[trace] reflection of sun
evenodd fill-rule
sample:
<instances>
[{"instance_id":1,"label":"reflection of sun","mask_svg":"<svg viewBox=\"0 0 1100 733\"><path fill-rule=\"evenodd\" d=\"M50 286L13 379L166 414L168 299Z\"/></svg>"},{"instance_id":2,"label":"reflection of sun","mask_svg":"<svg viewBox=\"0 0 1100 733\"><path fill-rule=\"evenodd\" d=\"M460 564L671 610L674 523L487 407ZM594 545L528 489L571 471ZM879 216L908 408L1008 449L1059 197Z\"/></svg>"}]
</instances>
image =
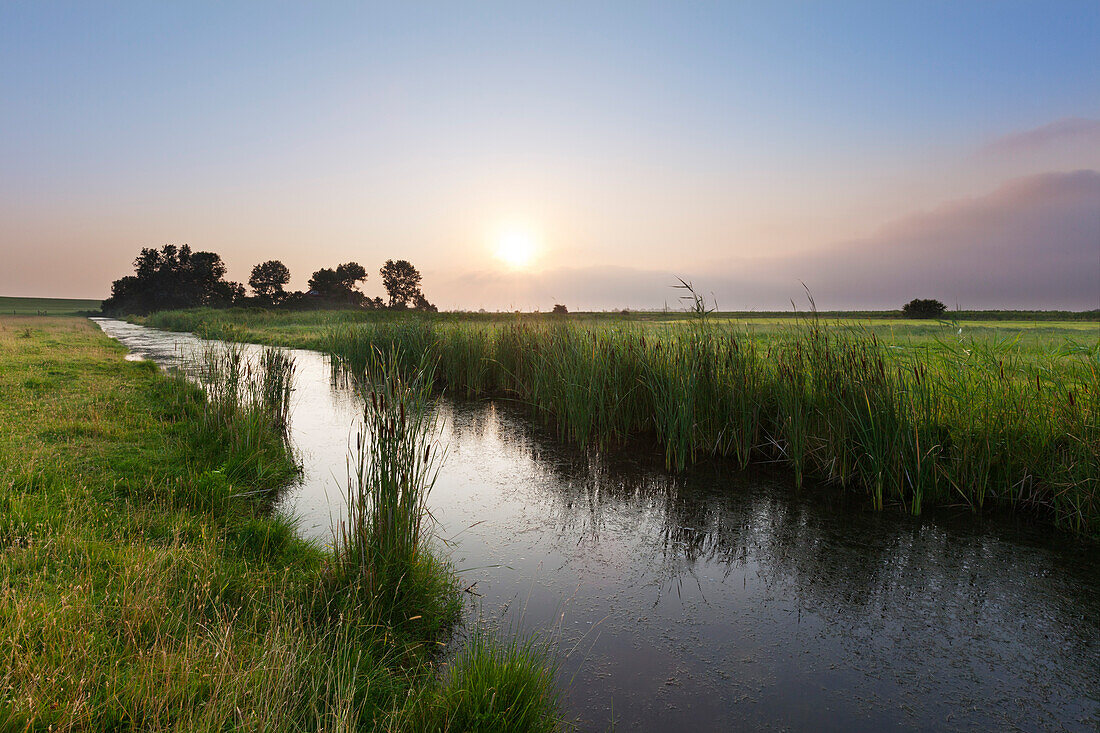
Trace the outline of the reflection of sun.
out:
<instances>
[{"instance_id":1,"label":"reflection of sun","mask_svg":"<svg viewBox=\"0 0 1100 733\"><path fill-rule=\"evenodd\" d=\"M537 243L533 233L521 228L509 228L500 232L496 239L496 247L495 256L513 268L522 269L530 265L536 253Z\"/></svg>"}]
</instances>

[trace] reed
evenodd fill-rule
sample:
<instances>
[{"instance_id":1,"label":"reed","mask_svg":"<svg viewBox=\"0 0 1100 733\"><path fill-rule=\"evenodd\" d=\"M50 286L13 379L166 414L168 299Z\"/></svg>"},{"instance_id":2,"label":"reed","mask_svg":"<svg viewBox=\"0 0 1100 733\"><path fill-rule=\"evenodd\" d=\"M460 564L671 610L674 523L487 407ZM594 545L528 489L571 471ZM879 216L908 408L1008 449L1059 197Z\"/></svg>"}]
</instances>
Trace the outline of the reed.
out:
<instances>
[{"instance_id":1,"label":"reed","mask_svg":"<svg viewBox=\"0 0 1100 733\"><path fill-rule=\"evenodd\" d=\"M501 643L483 630L477 630L459 653L438 693L439 700L429 713L416 721L415 728L448 731L483 731L487 733L499 731L520 731L534 733L556 731L565 727L560 708L560 690L554 679L557 665L550 645L533 635Z\"/></svg>"},{"instance_id":2,"label":"reed","mask_svg":"<svg viewBox=\"0 0 1100 733\"><path fill-rule=\"evenodd\" d=\"M440 445L431 389L434 366L425 359L416 370L401 369L399 354L391 351L386 353L376 352L367 369L364 417L349 464L346 520L340 524L336 545L336 563L346 577L362 580L372 595L398 592L406 576L417 566L419 557L427 551L423 524L427 515L426 500L435 480L444 453Z\"/></svg>"},{"instance_id":3,"label":"reed","mask_svg":"<svg viewBox=\"0 0 1100 733\"><path fill-rule=\"evenodd\" d=\"M437 368L431 350L424 348L414 364L397 345L372 353L357 379L364 394L364 417L349 464L347 518L340 526L334 548L338 606L344 614L351 599L354 613L368 613L378 624L400 633L411 623L422 631L431 629L433 639L449 631L458 618L457 587L452 567L433 553L425 523L430 518L426 502L446 453L439 438L433 388ZM554 679L555 666L549 647L538 646L534 640L501 642L480 628L469 643L462 647L447 679L435 680L391 714L383 727L412 730L493 731L549 731L559 729L559 692Z\"/></svg>"},{"instance_id":4,"label":"reed","mask_svg":"<svg viewBox=\"0 0 1100 733\"><path fill-rule=\"evenodd\" d=\"M287 427L295 368L293 360L283 349L265 348L251 357L241 345L212 343L204 346L195 356L195 377L205 393L197 423L211 442L226 442L230 459L223 468L231 480L245 474L271 492L277 491L292 479L297 470L287 432Z\"/></svg>"},{"instance_id":5,"label":"reed","mask_svg":"<svg viewBox=\"0 0 1100 733\"><path fill-rule=\"evenodd\" d=\"M881 342L875 334L840 330L818 323L765 338L706 321L678 329L598 328L558 323L539 325L524 321L483 325L435 320L342 325L324 332L324 349L354 364L374 350L399 349L406 364L427 356L440 365L430 377L436 386L459 396L505 396L524 402L563 438L583 445L614 446L649 435L664 450L668 466L676 471L709 457L730 457L741 467L756 461L780 461L790 465L797 485L805 479L865 492L875 510L896 504L917 515L930 505L965 503L977 510L989 505L1036 510L1069 530L1095 536L1100 530L1098 508L1100 448L1097 365L1100 347L1086 347L1073 353L1023 354L1014 345L966 341L911 348Z\"/></svg>"},{"instance_id":6,"label":"reed","mask_svg":"<svg viewBox=\"0 0 1100 733\"><path fill-rule=\"evenodd\" d=\"M352 364L363 362L376 349L399 348L409 365L428 353L438 362L434 384L455 397L504 397L521 401L565 440L605 447L640 441L658 445L673 471L712 457L728 457L741 467L760 460L788 464L798 485L806 479L865 494L871 507L899 506L916 515L929 506L963 504L974 508L999 507L1039 514L1071 532L1100 537L1100 339L1074 340L1090 332L1066 328L1059 340L986 326L832 324L815 317L751 329L708 313L666 323L615 317L572 318L383 315L350 313L345 315L186 312L157 315L159 326L200 328L213 335L320 348Z\"/></svg>"}]
</instances>

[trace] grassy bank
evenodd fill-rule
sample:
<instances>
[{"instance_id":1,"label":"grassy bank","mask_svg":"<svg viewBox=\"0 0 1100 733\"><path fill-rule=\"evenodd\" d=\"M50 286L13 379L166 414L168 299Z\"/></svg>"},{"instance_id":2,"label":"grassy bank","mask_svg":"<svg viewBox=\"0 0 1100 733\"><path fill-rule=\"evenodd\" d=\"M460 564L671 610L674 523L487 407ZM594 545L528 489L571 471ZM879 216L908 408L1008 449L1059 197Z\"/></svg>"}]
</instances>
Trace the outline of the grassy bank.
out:
<instances>
[{"instance_id":1,"label":"grassy bank","mask_svg":"<svg viewBox=\"0 0 1100 733\"><path fill-rule=\"evenodd\" d=\"M976 509L995 506L1041 514L1065 530L1100 537L1100 342L1095 331L1067 325L1059 338L1006 337L954 326L940 333L880 336L878 330L844 322L830 325L808 321L763 331L719 319L659 326L546 317L484 319L353 314L222 313L206 311L156 314L149 324L225 338L285 343L321 349L358 364L378 350L399 352L411 368L428 355L438 360L437 383L457 396L507 395L527 403L565 439L602 446L646 439L662 447L671 469L711 456L728 457L744 467L756 461L781 461L790 466L799 483L805 478L865 494L873 507L897 505L914 514L931 505L966 503Z\"/></svg>"},{"instance_id":2,"label":"grassy bank","mask_svg":"<svg viewBox=\"0 0 1100 733\"><path fill-rule=\"evenodd\" d=\"M289 520L271 512L271 500L296 471L282 425L288 364L274 357L252 367L262 377L256 390L227 378L234 366L211 362L209 397L193 385L162 375L151 364L124 362L122 348L80 319L0 317L0 730L315 730L388 729L452 728L461 710L457 700L469 700L457 674L441 675L435 650L456 618L459 602L451 571L429 552L419 553L414 582L400 592L386 584L363 589L348 581L337 555L298 539ZM513 723L518 710L534 706L553 725L552 691L534 688L494 712L479 711L487 730Z\"/></svg>"}]
</instances>

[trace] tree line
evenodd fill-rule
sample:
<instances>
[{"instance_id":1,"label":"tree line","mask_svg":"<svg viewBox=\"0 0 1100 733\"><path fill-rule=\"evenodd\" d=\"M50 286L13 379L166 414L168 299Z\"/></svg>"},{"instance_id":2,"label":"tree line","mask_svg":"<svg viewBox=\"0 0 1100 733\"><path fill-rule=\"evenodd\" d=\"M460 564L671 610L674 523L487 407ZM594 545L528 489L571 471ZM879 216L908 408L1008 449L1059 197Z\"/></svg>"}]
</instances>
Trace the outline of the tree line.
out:
<instances>
[{"instance_id":1,"label":"tree line","mask_svg":"<svg viewBox=\"0 0 1100 733\"><path fill-rule=\"evenodd\" d=\"M194 252L187 244L180 247L166 243L162 248L143 248L134 262L134 273L112 282L111 296L103 302L102 309L105 313L145 314L160 310L200 307L220 308L238 306L298 309L351 307L369 309L379 309L437 311L436 307L427 300L421 289L421 274L408 260L387 260L379 271L388 299L369 298L359 288L368 278L367 270L357 262L348 262L333 268L322 268L314 272L308 282L308 291L289 291L285 289L291 278L289 269L279 260L269 260L253 266L248 282L251 296L242 284L226 280L226 267L219 254L211 252Z\"/></svg>"}]
</instances>

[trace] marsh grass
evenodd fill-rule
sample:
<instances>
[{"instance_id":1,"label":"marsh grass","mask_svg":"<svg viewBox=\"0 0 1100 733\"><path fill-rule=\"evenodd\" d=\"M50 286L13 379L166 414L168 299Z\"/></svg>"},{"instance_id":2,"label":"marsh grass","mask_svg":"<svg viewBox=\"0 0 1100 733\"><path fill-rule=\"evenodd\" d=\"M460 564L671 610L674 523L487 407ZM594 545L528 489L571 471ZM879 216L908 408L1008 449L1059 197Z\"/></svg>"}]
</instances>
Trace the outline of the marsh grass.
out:
<instances>
[{"instance_id":1,"label":"marsh grass","mask_svg":"<svg viewBox=\"0 0 1100 733\"><path fill-rule=\"evenodd\" d=\"M185 311L153 315L154 325L325 350L352 364L361 363L376 349L396 346L411 365L427 352L437 360L436 385L456 397L503 397L521 401L564 439L592 445L656 444L673 471L712 457L731 458L739 467L762 461L788 464L799 486L804 480L865 494L871 507L899 506L915 515L930 506L961 504L975 508L998 507L1035 513L1072 532L1100 537L1100 344L1095 323L959 322L932 324L885 320L831 322L812 312L800 318L732 320L725 314L586 316L562 318L515 316L276 313Z\"/></svg>"},{"instance_id":2,"label":"marsh grass","mask_svg":"<svg viewBox=\"0 0 1100 733\"><path fill-rule=\"evenodd\" d=\"M292 481L298 470L288 438L287 427L295 368L292 359L282 349L265 348L252 356L240 345L206 344L194 356L195 376L204 393L196 425L210 441L226 441L230 457L221 468L232 482L237 476L248 476L257 493L269 493L271 498Z\"/></svg>"},{"instance_id":3,"label":"marsh grass","mask_svg":"<svg viewBox=\"0 0 1100 733\"><path fill-rule=\"evenodd\" d=\"M465 645L449 668L437 693L440 702L425 709L411 708L410 719L414 728L425 730L487 732L504 731L538 733L559 730L565 725L561 713L560 689L555 681L557 661L550 643L532 634L502 642L480 628Z\"/></svg>"},{"instance_id":4,"label":"marsh grass","mask_svg":"<svg viewBox=\"0 0 1100 733\"><path fill-rule=\"evenodd\" d=\"M332 554L295 536L292 519L272 512L270 496L297 469L286 441L286 407L293 365L276 355L211 354L206 361L205 389L191 381L163 376L151 363L123 362L122 351L85 320L36 319L30 338L0 317L0 640L0 730L287 731L350 730L413 730L413 701L421 719L448 720L437 651L446 629L422 619L453 619L459 603L450 572L429 553L420 553L401 586L415 588L398 608L383 592L371 593L341 580Z\"/></svg>"},{"instance_id":5,"label":"marsh grass","mask_svg":"<svg viewBox=\"0 0 1100 733\"><path fill-rule=\"evenodd\" d=\"M432 364L423 362L417 369L401 369L396 353L377 354L358 382L364 392L364 415L349 460L346 505L347 516L338 526L334 546L334 569L338 584L354 589L386 606L385 614L392 622L417 621L419 626L447 629L458 619L457 582L448 563L436 557L430 545L430 533L424 526L429 517L426 501L444 456L431 392Z\"/></svg>"},{"instance_id":6,"label":"marsh grass","mask_svg":"<svg viewBox=\"0 0 1100 733\"><path fill-rule=\"evenodd\" d=\"M541 325L525 319L489 325L412 319L330 327L319 338L324 349L354 364L375 350L398 349L409 364L428 355L437 362L436 386L459 396L505 396L525 403L563 438L584 445L620 445L650 436L663 450L670 470L712 457L730 458L743 467L758 461L780 461L790 466L798 486L806 479L865 493L875 510L892 504L917 515L928 506L964 503L978 510L992 505L1038 512L1073 533L1100 535L1100 344L1025 353L1014 341L980 341L964 337L927 344L883 343L875 333L833 328L812 318L780 335L760 336L705 319L661 331L633 327L593 328L558 321Z\"/></svg>"}]
</instances>

